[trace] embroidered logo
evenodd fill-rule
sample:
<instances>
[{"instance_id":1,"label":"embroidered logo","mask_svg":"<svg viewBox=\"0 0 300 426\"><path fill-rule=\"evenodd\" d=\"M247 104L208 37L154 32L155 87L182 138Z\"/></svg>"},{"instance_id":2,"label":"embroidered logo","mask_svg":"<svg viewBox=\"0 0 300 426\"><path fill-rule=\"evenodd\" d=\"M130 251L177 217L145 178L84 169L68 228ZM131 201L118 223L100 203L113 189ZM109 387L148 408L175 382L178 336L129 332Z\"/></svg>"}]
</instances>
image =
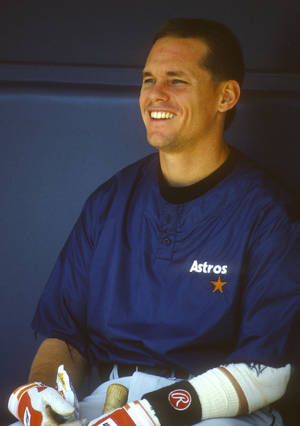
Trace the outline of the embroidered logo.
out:
<instances>
[{"instance_id":1,"label":"embroidered logo","mask_svg":"<svg viewBox=\"0 0 300 426\"><path fill-rule=\"evenodd\" d=\"M213 273L217 275L222 274L227 274L228 269L228 265L218 265L208 264L208 262L199 263L197 260L194 260L190 269L189 272L194 272L207 274L209 273Z\"/></svg>"},{"instance_id":2,"label":"embroidered logo","mask_svg":"<svg viewBox=\"0 0 300 426\"><path fill-rule=\"evenodd\" d=\"M175 410L182 411L188 409L192 402L192 399L190 393L185 390L181 389L177 389L169 393L168 398L169 401L171 405Z\"/></svg>"},{"instance_id":3,"label":"embroidered logo","mask_svg":"<svg viewBox=\"0 0 300 426\"><path fill-rule=\"evenodd\" d=\"M221 292L222 294L223 292L223 286L228 283L227 282L221 281L221 280L220 276L219 276L217 281L211 281L211 284L215 285L214 286L213 293L217 291Z\"/></svg>"}]
</instances>

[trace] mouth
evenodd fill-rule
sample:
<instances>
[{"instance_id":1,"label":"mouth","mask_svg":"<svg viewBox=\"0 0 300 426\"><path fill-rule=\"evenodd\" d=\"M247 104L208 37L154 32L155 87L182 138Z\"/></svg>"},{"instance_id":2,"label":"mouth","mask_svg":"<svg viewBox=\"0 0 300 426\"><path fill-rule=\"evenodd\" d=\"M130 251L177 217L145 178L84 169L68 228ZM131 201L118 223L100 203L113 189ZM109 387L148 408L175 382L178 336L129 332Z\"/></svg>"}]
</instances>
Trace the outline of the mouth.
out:
<instances>
[{"instance_id":1,"label":"mouth","mask_svg":"<svg viewBox=\"0 0 300 426\"><path fill-rule=\"evenodd\" d=\"M169 120L174 118L175 116L176 115L170 112L162 111L153 111L149 113L151 119L156 120Z\"/></svg>"}]
</instances>

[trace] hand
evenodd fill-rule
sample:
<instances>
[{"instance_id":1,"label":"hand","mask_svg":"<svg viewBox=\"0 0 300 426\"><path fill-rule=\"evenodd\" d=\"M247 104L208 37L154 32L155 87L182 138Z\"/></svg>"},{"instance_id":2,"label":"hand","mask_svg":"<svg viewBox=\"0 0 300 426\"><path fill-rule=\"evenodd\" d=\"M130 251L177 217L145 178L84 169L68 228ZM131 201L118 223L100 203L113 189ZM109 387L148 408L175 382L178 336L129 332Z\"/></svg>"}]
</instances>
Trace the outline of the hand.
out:
<instances>
[{"instance_id":1,"label":"hand","mask_svg":"<svg viewBox=\"0 0 300 426\"><path fill-rule=\"evenodd\" d=\"M170 385L148 393L143 396L141 400L132 402L125 405L125 406L91 421L87 426L158 426L165 425L180 426L198 423L202 420L201 414L202 414L200 401L196 391L192 385L187 381L179 381Z\"/></svg>"},{"instance_id":2,"label":"hand","mask_svg":"<svg viewBox=\"0 0 300 426\"><path fill-rule=\"evenodd\" d=\"M117 409L109 414L106 414L98 418L91 421L88 426L150 426L160 426L160 423L153 410L151 406L147 400L144 399L140 401L136 401L126 404L124 407Z\"/></svg>"},{"instance_id":3,"label":"hand","mask_svg":"<svg viewBox=\"0 0 300 426\"><path fill-rule=\"evenodd\" d=\"M83 424L79 421L74 419L74 414L75 408L60 395L54 388L48 387L40 383L36 382L17 388L11 395L8 404L9 411L16 417L26 426L48 426L66 424L75 426Z\"/></svg>"}]
</instances>

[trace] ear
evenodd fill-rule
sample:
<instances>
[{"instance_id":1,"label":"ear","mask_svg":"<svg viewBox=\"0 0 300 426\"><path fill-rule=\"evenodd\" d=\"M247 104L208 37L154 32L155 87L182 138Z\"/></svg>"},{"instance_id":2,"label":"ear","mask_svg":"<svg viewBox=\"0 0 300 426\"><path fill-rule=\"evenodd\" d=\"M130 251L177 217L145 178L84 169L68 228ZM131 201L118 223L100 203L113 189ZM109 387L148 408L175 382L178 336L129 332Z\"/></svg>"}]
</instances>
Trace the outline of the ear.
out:
<instances>
[{"instance_id":1,"label":"ear","mask_svg":"<svg viewBox=\"0 0 300 426\"><path fill-rule=\"evenodd\" d=\"M229 80L222 83L220 89L220 96L218 106L218 110L221 112L225 112L233 108L237 103L240 97L240 87L238 82L234 80Z\"/></svg>"}]
</instances>

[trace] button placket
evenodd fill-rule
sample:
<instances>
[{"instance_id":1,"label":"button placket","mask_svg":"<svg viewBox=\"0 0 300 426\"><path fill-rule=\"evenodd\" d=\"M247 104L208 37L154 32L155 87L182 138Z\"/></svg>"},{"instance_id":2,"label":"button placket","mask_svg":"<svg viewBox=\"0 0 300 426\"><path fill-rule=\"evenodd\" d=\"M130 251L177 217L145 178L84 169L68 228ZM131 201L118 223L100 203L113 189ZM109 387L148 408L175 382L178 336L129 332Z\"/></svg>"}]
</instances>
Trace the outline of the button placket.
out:
<instances>
[{"instance_id":1,"label":"button placket","mask_svg":"<svg viewBox=\"0 0 300 426\"><path fill-rule=\"evenodd\" d=\"M176 231L178 219L178 210L177 206L173 205L167 203L164 208L161 215L161 219L160 238L159 244L158 257L162 259L171 259L172 257L175 241Z\"/></svg>"},{"instance_id":2,"label":"button placket","mask_svg":"<svg viewBox=\"0 0 300 426\"><path fill-rule=\"evenodd\" d=\"M171 243L171 242L170 238L166 237L165 236L162 240L162 243L166 246L170 245Z\"/></svg>"}]
</instances>

